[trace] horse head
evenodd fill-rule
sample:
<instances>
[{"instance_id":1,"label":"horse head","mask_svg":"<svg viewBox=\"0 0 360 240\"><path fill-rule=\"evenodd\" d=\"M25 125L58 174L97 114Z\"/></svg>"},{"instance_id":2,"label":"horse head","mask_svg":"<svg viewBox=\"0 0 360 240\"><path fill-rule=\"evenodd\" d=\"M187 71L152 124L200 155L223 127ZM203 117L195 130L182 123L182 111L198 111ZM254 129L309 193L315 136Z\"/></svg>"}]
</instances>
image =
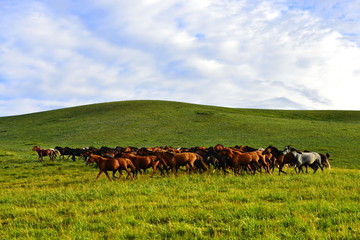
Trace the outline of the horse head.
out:
<instances>
[{"instance_id":1,"label":"horse head","mask_svg":"<svg viewBox=\"0 0 360 240\"><path fill-rule=\"evenodd\" d=\"M283 153L284 155L290 152L291 152L291 146L289 145L285 147L283 151Z\"/></svg>"},{"instance_id":2,"label":"horse head","mask_svg":"<svg viewBox=\"0 0 360 240\"><path fill-rule=\"evenodd\" d=\"M39 146L34 146L32 149L32 151L36 151L41 149L41 147Z\"/></svg>"},{"instance_id":3,"label":"horse head","mask_svg":"<svg viewBox=\"0 0 360 240\"><path fill-rule=\"evenodd\" d=\"M283 153L283 154L290 153L290 152L293 153L295 152L299 154L301 154L303 153L299 151L293 147L292 147L289 145L285 147Z\"/></svg>"},{"instance_id":4,"label":"horse head","mask_svg":"<svg viewBox=\"0 0 360 240\"><path fill-rule=\"evenodd\" d=\"M94 157L98 155L90 154L87 163L86 161L86 166L95 162L96 157Z\"/></svg>"}]
</instances>

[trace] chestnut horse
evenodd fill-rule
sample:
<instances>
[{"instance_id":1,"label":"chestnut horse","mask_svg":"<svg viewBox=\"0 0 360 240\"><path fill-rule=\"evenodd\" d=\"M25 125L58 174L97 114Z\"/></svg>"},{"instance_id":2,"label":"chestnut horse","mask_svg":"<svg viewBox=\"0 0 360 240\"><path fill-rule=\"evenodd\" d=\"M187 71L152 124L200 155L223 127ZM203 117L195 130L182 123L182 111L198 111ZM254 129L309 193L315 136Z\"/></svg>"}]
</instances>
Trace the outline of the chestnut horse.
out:
<instances>
[{"instance_id":1,"label":"chestnut horse","mask_svg":"<svg viewBox=\"0 0 360 240\"><path fill-rule=\"evenodd\" d=\"M136 168L136 176L139 171L141 175L142 174L141 170L145 170L151 167L153 168L153 171L152 176L156 173L157 167L159 163L158 161L154 161L157 159L157 156L153 155L143 156L136 155L131 153L123 153L122 156L127 158L130 159ZM163 171L161 170L163 169L159 168L161 172Z\"/></svg>"},{"instance_id":2,"label":"chestnut horse","mask_svg":"<svg viewBox=\"0 0 360 240\"><path fill-rule=\"evenodd\" d=\"M169 166L172 172L176 175L177 172L180 166L185 166L187 171L190 173L192 172L190 171L196 169L195 165L195 161L202 161L202 157L199 154L190 152L176 153L165 151L157 151L156 154L159 158L160 162L162 162L164 166ZM167 172L168 174L168 170L166 167Z\"/></svg>"},{"instance_id":3,"label":"chestnut horse","mask_svg":"<svg viewBox=\"0 0 360 240\"><path fill-rule=\"evenodd\" d=\"M284 153L277 148L273 146L270 145L261 153L266 156L270 163L270 168L271 172L273 172L276 166L280 167L280 165L284 160ZM282 170L283 164L279 173L280 175L280 171L284 173L287 173L283 171ZM292 161L290 159L286 161L288 162Z\"/></svg>"},{"instance_id":4,"label":"chestnut horse","mask_svg":"<svg viewBox=\"0 0 360 240\"><path fill-rule=\"evenodd\" d=\"M262 166L264 167L267 173L271 173L269 171L268 165L265 159L265 155L262 155L262 151L245 152L243 153L229 148L225 148L218 154L222 155L226 155L227 156L229 161L229 165L233 168L234 173L239 173L241 169L245 169L248 168L254 175L256 170Z\"/></svg>"},{"instance_id":5,"label":"chestnut horse","mask_svg":"<svg viewBox=\"0 0 360 240\"><path fill-rule=\"evenodd\" d=\"M91 154L86 164L87 165L88 165L95 162L98 166L100 171L99 172L97 176L95 181L97 181L102 172L104 172L109 180L112 181L107 172L108 171L113 171L113 176L115 177L116 170L117 171L125 170L128 174L128 178L130 176L132 180L133 178L132 174L130 173L134 172L136 168L130 160L126 158L107 158L97 155ZM131 172L128 169L129 167L131 170Z\"/></svg>"},{"instance_id":6,"label":"chestnut horse","mask_svg":"<svg viewBox=\"0 0 360 240\"><path fill-rule=\"evenodd\" d=\"M39 146L34 146L32 150L32 151L36 151L38 154L38 159L39 161L43 161L43 156L49 156L50 160L54 160L56 158L59 151L58 151L55 149L49 148L51 149L44 149ZM60 156L60 153L59 154Z\"/></svg>"}]
</instances>

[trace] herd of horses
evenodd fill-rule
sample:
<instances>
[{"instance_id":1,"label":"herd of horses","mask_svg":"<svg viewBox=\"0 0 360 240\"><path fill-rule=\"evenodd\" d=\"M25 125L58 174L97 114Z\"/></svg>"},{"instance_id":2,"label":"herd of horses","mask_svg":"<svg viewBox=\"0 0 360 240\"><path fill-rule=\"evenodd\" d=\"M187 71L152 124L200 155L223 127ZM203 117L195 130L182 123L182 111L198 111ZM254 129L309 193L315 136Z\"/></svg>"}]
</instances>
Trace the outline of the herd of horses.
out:
<instances>
[{"instance_id":1,"label":"herd of horses","mask_svg":"<svg viewBox=\"0 0 360 240\"><path fill-rule=\"evenodd\" d=\"M263 171L270 175L277 168L278 174L285 173L284 168L286 166L294 167L296 173L304 172L303 167L308 173L308 167L312 168L314 173L319 169L330 168L329 153L324 154L307 151L300 151L290 146L286 146L282 151L273 146L257 149L247 146L243 146L225 147L218 143L215 147L201 147L181 148L163 147L146 148L126 147L119 147L113 148L105 147L97 148L93 147L85 148L80 148L58 147L48 149L44 149L39 146L35 146L32 150L38 153L38 160L43 161L43 156L49 156L51 161L58 157L62 159L68 159L71 157L74 162L78 157L86 161L86 165L96 163L100 170L96 178L96 181L104 171L107 178L111 181L108 171L112 171L115 179L117 171L121 176L123 170L127 172L127 178L133 179L137 177L138 173L143 174L147 169L152 168L152 177L159 170L162 175L169 175L170 172L176 175L180 169L189 173L195 172L220 171L226 174L232 171L235 175L248 173L255 174Z\"/></svg>"}]
</instances>

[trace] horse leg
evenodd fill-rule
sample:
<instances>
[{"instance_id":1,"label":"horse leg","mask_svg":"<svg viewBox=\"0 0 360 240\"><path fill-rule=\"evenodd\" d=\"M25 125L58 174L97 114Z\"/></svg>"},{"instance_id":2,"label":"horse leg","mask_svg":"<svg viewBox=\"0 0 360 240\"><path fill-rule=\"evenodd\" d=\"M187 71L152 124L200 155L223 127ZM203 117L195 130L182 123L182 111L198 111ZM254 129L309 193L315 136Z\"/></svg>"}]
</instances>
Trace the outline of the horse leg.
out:
<instances>
[{"instance_id":1,"label":"horse leg","mask_svg":"<svg viewBox=\"0 0 360 240\"><path fill-rule=\"evenodd\" d=\"M323 169L321 165L319 162L316 162L316 164L313 169L314 169L314 174L318 169L320 167L320 169L323 171ZM310 165L312 167L312 166ZM315 168L315 169L314 169Z\"/></svg>"},{"instance_id":2,"label":"horse leg","mask_svg":"<svg viewBox=\"0 0 360 240\"><path fill-rule=\"evenodd\" d=\"M279 174L280 176L281 172L282 172L286 174L288 174L282 170L282 169L284 165L285 164L279 163L278 167L279 171L278 175Z\"/></svg>"},{"instance_id":3,"label":"horse leg","mask_svg":"<svg viewBox=\"0 0 360 240\"><path fill-rule=\"evenodd\" d=\"M323 172L323 167L321 163L322 162L318 162L318 165Z\"/></svg>"},{"instance_id":4,"label":"horse leg","mask_svg":"<svg viewBox=\"0 0 360 240\"><path fill-rule=\"evenodd\" d=\"M42 162L43 162L43 157L41 152L38 152L38 160Z\"/></svg>"},{"instance_id":5,"label":"horse leg","mask_svg":"<svg viewBox=\"0 0 360 240\"><path fill-rule=\"evenodd\" d=\"M96 181L97 181L103 171L100 170L95 180Z\"/></svg>"},{"instance_id":6,"label":"horse leg","mask_svg":"<svg viewBox=\"0 0 360 240\"><path fill-rule=\"evenodd\" d=\"M156 172L157 168L157 166L158 164L155 165L154 163L152 167L153 168L153 172L151 176L152 178Z\"/></svg>"},{"instance_id":7,"label":"horse leg","mask_svg":"<svg viewBox=\"0 0 360 240\"><path fill-rule=\"evenodd\" d=\"M118 170L120 174L120 171L122 170L118 169L117 170L113 170L113 175L111 175L115 178L119 178L121 175L121 173L119 177L116 177L115 174Z\"/></svg>"},{"instance_id":8,"label":"horse leg","mask_svg":"<svg viewBox=\"0 0 360 240\"><path fill-rule=\"evenodd\" d=\"M268 169L270 168L269 163L265 162L264 163L264 167L265 171L269 174L271 174L270 170Z\"/></svg>"},{"instance_id":9,"label":"horse leg","mask_svg":"<svg viewBox=\"0 0 360 240\"><path fill-rule=\"evenodd\" d=\"M316 174L314 173L318 170L318 166L310 166L312 167L314 171L313 174Z\"/></svg>"},{"instance_id":10,"label":"horse leg","mask_svg":"<svg viewBox=\"0 0 360 240\"><path fill-rule=\"evenodd\" d=\"M132 176L130 171L126 168L124 169L128 174L127 178L130 176L131 179L134 180L133 176Z\"/></svg>"},{"instance_id":11,"label":"horse leg","mask_svg":"<svg viewBox=\"0 0 360 240\"><path fill-rule=\"evenodd\" d=\"M189 162L189 167L190 165L189 169L189 173L190 175L193 170L194 172L196 168L193 162Z\"/></svg>"},{"instance_id":12,"label":"horse leg","mask_svg":"<svg viewBox=\"0 0 360 240\"><path fill-rule=\"evenodd\" d=\"M156 167L160 170L161 174L161 176L165 176L165 173L162 165L161 167L160 164ZM166 169L165 165L164 168Z\"/></svg>"},{"instance_id":13,"label":"horse leg","mask_svg":"<svg viewBox=\"0 0 360 240\"><path fill-rule=\"evenodd\" d=\"M108 171L104 171L104 172L109 180L112 181L112 180L109 176L107 172Z\"/></svg>"},{"instance_id":14,"label":"horse leg","mask_svg":"<svg viewBox=\"0 0 360 240\"><path fill-rule=\"evenodd\" d=\"M300 174L300 170L303 174L302 164L297 164L294 169L295 169L295 172L299 174Z\"/></svg>"}]
</instances>

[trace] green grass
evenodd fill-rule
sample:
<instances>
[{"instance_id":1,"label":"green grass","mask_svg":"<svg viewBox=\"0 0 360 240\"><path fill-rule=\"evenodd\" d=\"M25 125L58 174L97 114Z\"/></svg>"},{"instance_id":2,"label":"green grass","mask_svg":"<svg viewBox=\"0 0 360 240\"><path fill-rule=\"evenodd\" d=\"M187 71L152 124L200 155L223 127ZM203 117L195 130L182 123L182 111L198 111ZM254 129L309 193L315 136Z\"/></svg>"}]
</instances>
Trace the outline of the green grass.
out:
<instances>
[{"instance_id":1,"label":"green grass","mask_svg":"<svg viewBox=\"0 0 360 240\"><path fill-rule=\"evenodd\" d=\"M295 111L235 109L162 101L127 101L84 106L18 116L0 118L0 239L250 239L360 239L360 170L360 159L358 147L360 140L360 111ZM330 153L333 169L313 174L295 174L291 168L288 175L269 175L265 174L234 176L217 173L197 174L150 178L148 174L134 181L127 181L123 178L110 183L104 175L94 182L98 170L80 161L75 162L62 160L39 162L31 148L38 144L44 147L67 146L73 147L90 146L171 146L176 147L213 146L219 143L229 146L236 145L248 145L254 147L265 147L271 144L280 148L290 144L297 148Z\"/></svg>"},{"instance_id":2,"label":"green grass","mask_svg":"<svg viewBox=\"0 0 360 240\"><path fill-rule=\"evenodd\" d=\"M23 164L7 164L0 169L6 174L0 176L1 186L0 210L2 239L9 239L150 239L225 239L357 239L360 235L359 203L360 197L360 170L349 170L335 169L317 174L297 174L289 170L289 175L271 175L264 174L236 176L217 173L198 174L163 177L157 176L153 178L145 175L134 181L127 181L123 178L110 183L104 175L95 183L96 169L84 166L84 162L58 162L39 164L31 161Z\"/></svg>"}]
</instances>

